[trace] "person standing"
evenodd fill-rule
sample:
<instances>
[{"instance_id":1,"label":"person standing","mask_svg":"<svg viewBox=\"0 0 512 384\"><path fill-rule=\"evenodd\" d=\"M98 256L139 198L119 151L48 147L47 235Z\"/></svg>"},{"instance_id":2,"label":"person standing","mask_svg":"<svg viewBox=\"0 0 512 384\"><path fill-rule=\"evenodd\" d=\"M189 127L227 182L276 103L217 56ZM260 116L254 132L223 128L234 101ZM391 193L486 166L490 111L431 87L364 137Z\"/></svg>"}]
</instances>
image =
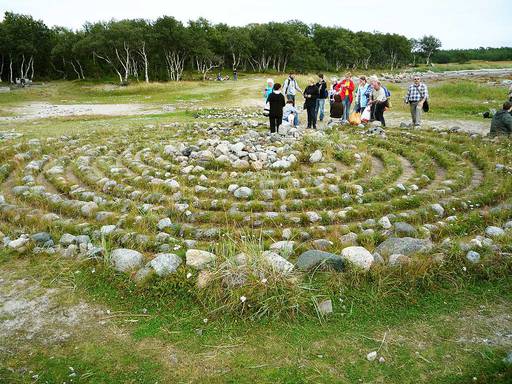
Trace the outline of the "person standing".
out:
<instances>
[{"instance_id":1,"label":"person standing","mask_svg":"<svg viewBox=\"0 0 512 384\"><path fill-rule=\"evenodd\" d=\"M413 82L409 87L405 99L405 103L408 103L410 106L410 111L412 119L412 123L414 127L421 127L421 119L423 106L425 102L429 99L428 89L426 85L422 83L419 76L415 76Z\"/></svg>"},{"instance_id":2,"label":"person standing","mask_svg":"<svg viewBox=\"0 0 512 384\"><path fill-rule=\"evenodd\" d=\"M369 99L369 95L367 95L367 91L370 86L367 82L367 78L365 76L361 76L359 79L358 87L356 93L356 112L361 113L362 113L368 104Z\"/></svg>"},{"instance_id":3,"label":"person standing","mask_svg":"<svg viewBox=\"0 0 512 384\"><path fill-rule=\"evenodd\" d=\"M371 96L370 104L372 108L372 116L377 120L381 122L383 128L386 126L384 117L384 113L386 106L387 97L385 91L381 85L380 81L376 80L372 85L373 89Z\"/></svg>"},{"instance_id":4,"label":"person standing","mask_svg":"<svg viewBox=\"0 0 512 384\"><path fill-rule=\"evenodd\" d=\"M512 102L508 101L503 104L503 108L494 115L492 121L489 135L492 137L499 135L512 135Z\"/></svg>"},{"instance_id":5,"label":"person standing","mask_svg":"<svg viewBox=\"0 0 512 384\"><path fill-rule=\"evenodd\" d=\"M324 79L324 74L318 74L318 81L316 84L319 90L319 95L316 102L315 119L320 119L318 120L323 121L325 113L325 101L328 97L327 83Z\"/></svg>"},{"instance_id":6,"label":"person standing","mask_svg":"<svg viewBox=\"0 0 512 384\"><path fill-rule=\"evenodd\" d=\"M317 100L319 96L319 89L312 78L308 80L308 88L307 86L303 93L305 100L305 107L307 111L307 120L308 118L307 128L311 128L316 129L316 112Z\"/></svg>"},{"instance_id":7,"label":"person standing","mask_svg":"<svg viewBox=\"0 0 512 384\"><path fill-rule=\"evenodd\" d=\"M283 86L285 95L287 100L291 100L293 102L293 106L295 106L296 97L296 93L298 90L301 94L303 92L302 91L297 82L294 76L294 74L290 73L288 78L285 81Z\"/></svg>"},{"instance_id":8,"label":"person standing","mask_svg":"<svg viewBox=\"0 0 512 384\"><path fill-rule=\"evenodd\" d=\"M269 78L267 80L267 84L264 91L264 100L266 104L268 97L272 92L273 90L274 83L273 79Z\"/></svg>"},{"instance_id":9,"label":"person standing","mask_svg":"<svg viewBox=\"0 0 512 384\"><path fill-rule=\"evenodd\" d=\"M268 96L267 101L269 105L269 113L270 129L270 133L276 133L282 123L283 113L283 108L285 105L285 99L281 92L281 84L278 83L274 84L272 93Z\"/></svg>"},{"instance_id":10,"label":"person standing","mask_svg":"<svg viewBox=\"0 0 512 384\"><path fill-rule=\"evenodd\" d=\"M233 72L233 80L236 81L238 80L238 71L235 69Z\"/></svg>"},{"instance_id":11,"label":"person standing","mask_svg":"<svg viewBox=\"0 0 512 384\"><path fill-rule=\"evenodd\" d=\"M343 119L344 123L348 122L350 111L350 107L353 100L353 92L355 88L355 85L351 78L352 78L352 74L348 71L345 75L345 79L341 81L338 85L339 92L342 99L343 104L344 108L344 112Z\"/></svg>"}]
</instances>

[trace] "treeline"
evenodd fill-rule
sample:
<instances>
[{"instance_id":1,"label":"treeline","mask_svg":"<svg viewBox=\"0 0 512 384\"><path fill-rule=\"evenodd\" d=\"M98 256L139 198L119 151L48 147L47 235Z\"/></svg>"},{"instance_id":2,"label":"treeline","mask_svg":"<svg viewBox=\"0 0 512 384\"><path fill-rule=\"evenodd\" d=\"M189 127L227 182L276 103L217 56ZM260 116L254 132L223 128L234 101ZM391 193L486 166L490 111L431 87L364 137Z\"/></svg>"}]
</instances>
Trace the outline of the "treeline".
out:
<instances>
[{"instance_id":1,"label":"treeline","mask_svg":"<svg viewBox=\"0 0 512 384\"><path fill-rule=\"evenodd\" d=\"M30 16L6 12L3 20L0 24L0 80L14 82L16 78L35 79L96 79L116 77L122 84L132 80L170 80L179 81L187 73L196 73L205 80L210 72L228 68L232 70L262 72L271 70L281 72L292 70L300 72L309 70L340 71L347 69L387 68L392 69L423 60L428 61L441 45L439 40L432 36L426 36L420 40L413 40L401 35L363 32L353 32L344 28L305 24L299 21L290 21L282 23L250 24L243 27L232 27L225 24L213 24L201 18L185 25L173 17L165 16L153 21L142 19L86 23L82 29L75 31L61 27L50 28L41 21L35 20Z\"/></svg>"},{"instance_id":2,"label":"treeline","mask_svg":"<svg viewBox=\"0 0 512 384\"><path fill-rule=\"evenodd\" d=\"M450 63L465 63L471 60L496 61L501 61L512 60L512 47L488 48L481 47L477 49L465 49L441 50L435 53L433 57L433 62L441 64Z\"/></svg>"}]
</instances>

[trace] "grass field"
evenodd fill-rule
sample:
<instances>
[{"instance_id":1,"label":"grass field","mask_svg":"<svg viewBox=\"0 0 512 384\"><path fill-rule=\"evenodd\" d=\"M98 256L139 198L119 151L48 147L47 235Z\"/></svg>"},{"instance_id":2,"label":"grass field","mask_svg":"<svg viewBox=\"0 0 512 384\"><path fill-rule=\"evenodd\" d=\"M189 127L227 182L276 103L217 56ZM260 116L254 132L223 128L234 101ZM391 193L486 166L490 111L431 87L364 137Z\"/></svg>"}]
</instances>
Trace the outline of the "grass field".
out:
<instances>
[{"instance_id":1,"label":"grass field","mask_svg":"<svg viewBox=\"0 0 512 384\"><path fill-rule=\"evenodd\" d=\"M312 246L309 240L300 240L300 231L309 231L312 238L330 240L333 254L346 247L340 236L355 232L358 243L373 252L386 235L367 220L395 213L413 225L419 236L430 236L435 250L397 268L376 264L367 272L348 267L343 273L318 271L292 274L290 279L264 269L265 284L259 275L242 286L229 287L217 275L205 291L197 286L199 272L184 264L173 275L135 283L133 274L115 273L109 265L109 251L122 243L117 235L99 237L100 245L107 250L104 259L66 257L61 254L18 252L0 246L0 383L376 383L503 384L512 383L512 366L503 360L512 349L512 231L493 239L493 245L479 248L483 262L470 264L462 247L492 224L503 228L512 218L512 179L510 173L497 170L496 163L512 168L511 139L489 140L463 134L387 129L387 138L362 135L357 128L331 129L320 137L305 135L287 147L277 142L258 142L298 154L298 163L286 170L241 171L211 159L201 163L203 170L186 175L178 172L188 160L176 160L163 150L165 145L179 142L204 144L217 136L233 142L251 130L264 134L266 126L230 125L233 120L264 120L241 117L233 109L260 113L265 75L246 75L238 83L194 82L131 85L123 88L97 83L57 82L0 95L0 116L14 116L16 108L29 103L78 104L143 104L149 107L173 105L177 109L148 116L65 116L42 119L0 120L0 131L22 132L24 137L0 143L0 195L19 209L0 204L0 233L12 236L44 230L58 240L65 231L77 234L90 223L90 236L106 223L119 225L152 239L162 211L144 211L145 197L169 191L143 177L163 177L164 168L180 181L184 201L205 214L190 222L165 200L159 202L178 227L163 230L178 257L186 255L183 241L191 224L203 229L218 226L224 230L220 238L199 239L196 246L219 255L214 273L225 273L224 267L241 248L250 256L284 237L284 227L289 226L298 245L290 259ZM482 111L502 104L507 88L487 83L490 79L441 81L430 84L432 113L427 118L446 121L474 121ZM94 193L101 210L111 210L115 217L104 222L43 194L14 195L13 185L42 185L70 202L82 199L71 185ZM144 195L131 197L133 189L106 190L79 165L85 156L91 158L91 172L144 191ZM401 103L407 84L387 84L392 93L394 121L407 120L407 107ZM256 194L242 204L224 190L232 183L253 185ZM273 180L273 190L286 189L288 196L270 203L261 197L258 185ZM271 210L278 215L262 219L257 232L243 218ZM219 192L193 190L202 173ZM158 249L139 240L128 243L148 257ZM318 311L318 302L331 298L334 312L326 316ZM66 219L50 224L41 219L41 212L54 212ZM325 158L320 164L309 163L309 154L320 148ZM317 224L308 223L305 212L315 209L322 214ZM430 208L435 201L442 204L447 214L438 218ZM40 172L30 170L30 160L46 160ZM232 117L196 118L213 112L235 113ZM339 187L334 193L315 182L319 174L326 185ZM365 189L360 198L351 190L356 183ZM334 208L342 208L346 217L328 215ZM287 222L288 212L300 215L300 221ZM339 199L343 191L350 195L350 203ZM224 205L213 207L214 197ZM308 76L299 76L301 86ZM51 174L60 165L64 171ZM374 361L366 356L376 351ZM28 143L38 137L40 144Z\"/></svg>"}]
</instances>

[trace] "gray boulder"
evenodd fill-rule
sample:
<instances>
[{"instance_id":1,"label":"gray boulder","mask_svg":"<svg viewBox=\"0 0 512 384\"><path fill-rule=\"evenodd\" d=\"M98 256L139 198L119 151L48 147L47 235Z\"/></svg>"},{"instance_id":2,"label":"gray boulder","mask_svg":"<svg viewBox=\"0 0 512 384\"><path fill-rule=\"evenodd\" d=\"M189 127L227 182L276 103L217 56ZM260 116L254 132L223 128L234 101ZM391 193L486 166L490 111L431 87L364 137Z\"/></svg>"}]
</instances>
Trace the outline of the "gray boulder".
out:
<instances>
[{"instance_id":1,"label":"gray boulder","mask_svg":"<svg viewBox=\"0 0 512 384\"><path fill-rule=\"evenodd\" d=\"M403 222L396 222L394 225L394 231L396 235L401 236L416 236L417 232L415 228L411 225L407 223Z\"/></svg>"},{"instance_id":2,"label":"gray boulder","mask_svg":"<svg viewBox=\"0 0 512 384\"><path fill-rule=\"evenodd\" d=\"M361 269L368 270L374 262L374 257L366 248L358 246L352 246L343 249L341 255L342 257L358 267L363 268Z\"/></svg>"},{"instance_id":3,"label":"gray boulder","mask_svg":"<svg viewBox=\"0 0 512 384\"><path fill-rule=\"evenodd\" d=\"M31 240L38 244L44 244L52 239L50 234L46 232L38 232L40 233L36 233L31 236Z\"/></svg>"},{"instance_id":4,"label":"gray boulder","mask_svg":"<svg viewBox=\"0 0 512 384\"><path fill-rule=\"evenodd\" d=\"M200 270L204 269L211 264L216 260L216 256L212 253L206 251L194 249L189 249L186 253L186 265L190 266L196 269Z\"/></svg>"},{"instance_id":5,"label":"gray boulder","mask_svg":"<svg viewBox=\"0 0 512 384\"><path fill-rule=\"evenodd\" d=\"M126 272L136 268L140 268L143 263L143 255L139 252L134 250L121 248L112 251L110 257L115 270L121 272Z\"/></svg>"},{"instance_id":6,"label":"gray boulder","mask_svg":"<svg viewBox=\"0 0 512 384\"><path fill-rule=\"evenodd\" d=\"M175 273L182 261L180 257L174 254L166 253L157 254L155 258L149 262L147 266L149 266L154 269L155 273L159 276L165 276L171 273Z\"/></svg>"},{"instance_id":7,"label":"gray boulder","mask_svg":"<svg viewBox=\"0 0 512 384\"><path fill-rule=\"evenodd\" d=\"M494 226L488 226L485 231L486 235L490 237L497 237L501 236L505 234L505 232L502 228Z\"/></svg>"},{"instance_id":8,"label":"gray boulder","mask_svg":"<svg viewBox=\"0 0 512 384\"><path fill-rule=\"evenodd\" d=\"M393 254L401 254L407 256L417 253L423 253L432 250L433 246L432 242L427 239L418 239L409 237L397 238L392 237L388 239L383 242L376 248L375 252L379 254L384 257L388 257Z\"/></svg>"},{"instance_id":9,"label":"gray boulder","mask_svg":"<svg viewBox=\"0 0 512 384\"><path fill-rule=\"evenodd\" d=\"M337 271L342 271L344 264L343 260L340 256L330 253L318 250L310 250L301 254L298 258L296 263L296 267L301 270L305 271L310 270L316 268L320 266L326 266L333 269Z\"/></svg>"}]
</instances>

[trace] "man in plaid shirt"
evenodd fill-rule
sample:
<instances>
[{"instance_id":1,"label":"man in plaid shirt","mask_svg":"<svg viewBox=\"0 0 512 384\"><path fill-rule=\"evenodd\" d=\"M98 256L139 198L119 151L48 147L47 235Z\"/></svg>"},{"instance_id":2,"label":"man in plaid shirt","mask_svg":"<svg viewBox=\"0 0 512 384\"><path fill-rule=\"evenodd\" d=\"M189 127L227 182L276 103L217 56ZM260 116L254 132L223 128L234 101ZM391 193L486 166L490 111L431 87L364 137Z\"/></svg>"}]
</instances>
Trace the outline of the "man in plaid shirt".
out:
<instances>
[{"instance_id":1,"label":"man in plaid shirt","mask_svg":"<svg viewBox=\"0 0 512 384\"><path fill-rule=\"evenodd\" d=\"M409 104L411 113L412 121L413 125L417 127L421 126L421 116L424 103L429 97L427 86L423 83L421 81L419 77L415 75L413 84L409 86L407 94L405 98L405 102Z\"/></svg>"}]
</instances>

